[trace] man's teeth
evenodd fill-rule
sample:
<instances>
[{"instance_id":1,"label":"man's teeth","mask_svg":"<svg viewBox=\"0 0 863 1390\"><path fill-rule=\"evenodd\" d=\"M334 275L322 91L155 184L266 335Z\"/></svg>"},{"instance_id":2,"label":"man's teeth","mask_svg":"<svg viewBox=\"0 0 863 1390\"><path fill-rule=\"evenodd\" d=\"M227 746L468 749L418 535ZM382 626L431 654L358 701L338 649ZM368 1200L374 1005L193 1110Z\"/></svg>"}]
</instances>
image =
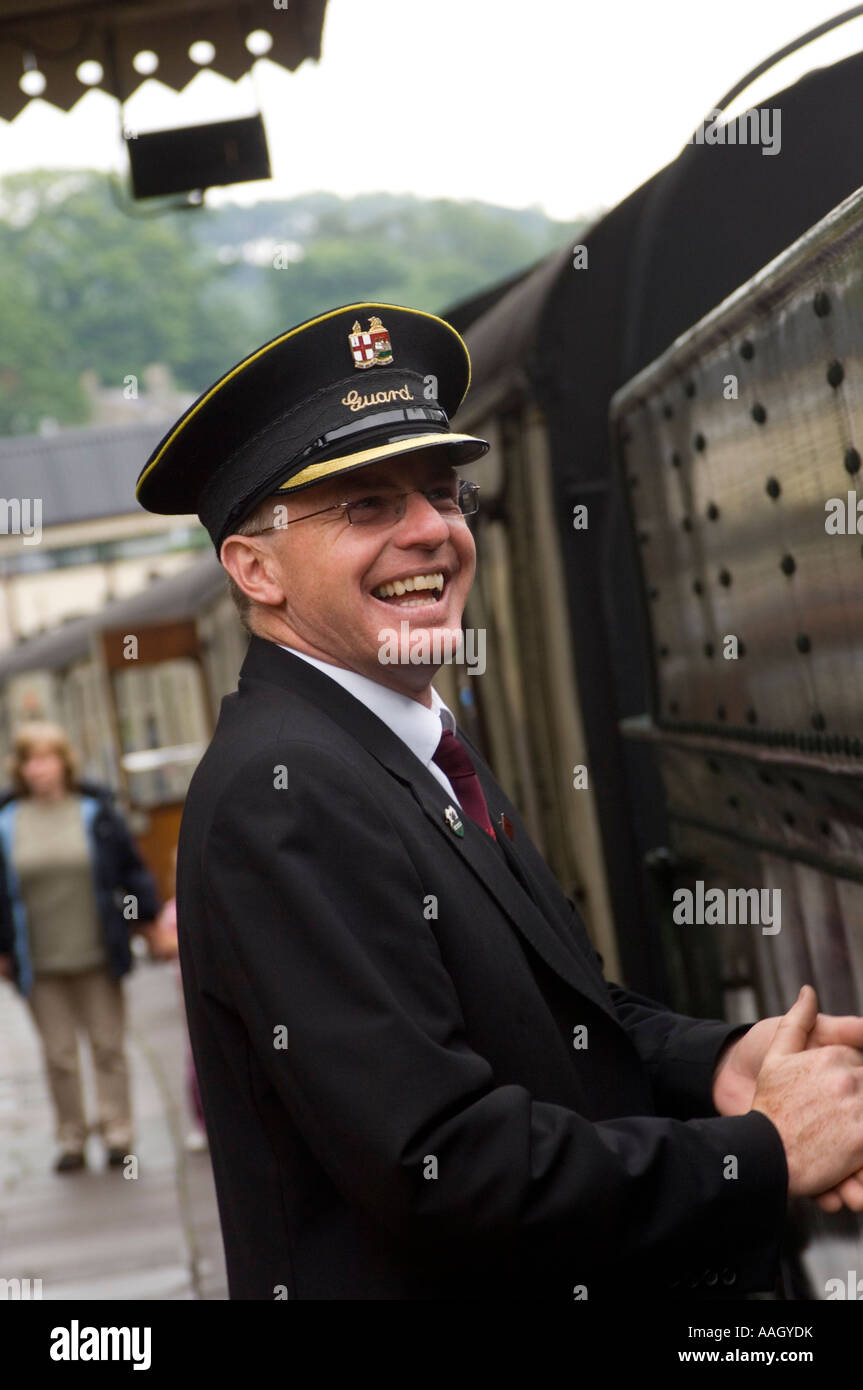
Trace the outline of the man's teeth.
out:
<instances>
[{"instance_id":1,"label":"man's teeth","mask_svg":"<svg viewBox=\"0 0 863 1390\"><path fill-rule=\"evenodd\" d=\"M440 571L428 574L419 574L404 579L386 583L373 590L373 596L383 599L390 598L399 598L405 594L420 590L434 590L434 594L415 599L407 599L398 606L418 606L435 600L444 589L444 576Z\"/></svg>"}]
</instances>

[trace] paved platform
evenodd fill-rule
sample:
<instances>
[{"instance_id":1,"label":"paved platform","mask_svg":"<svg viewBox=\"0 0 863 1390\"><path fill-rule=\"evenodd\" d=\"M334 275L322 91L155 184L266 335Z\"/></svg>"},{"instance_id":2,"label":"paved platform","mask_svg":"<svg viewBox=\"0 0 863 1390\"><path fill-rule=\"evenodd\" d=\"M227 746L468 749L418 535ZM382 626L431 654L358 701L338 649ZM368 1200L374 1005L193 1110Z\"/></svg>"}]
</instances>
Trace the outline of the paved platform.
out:
<instances>
[{"instance_id":1,"label":"paved platform","mask_svg":"<svg viewBox=\"0 0 863 1390\"><path fill-rule=\"evenodd\" d=\"M124 1177L122 1169L107 1170L101 1142L89 1139L87 1170L60 1176L51 1171L56 1150L50 1099L42 1069L37 1036L23 1001L8 983L0 981L0 1279L41 1279L42 1300L226 1300L227 1286L209 1154L185 1152L184 1141L191 1124L185 1085L186 1034L178 978L174 965L142 960L125 982L130 1021L127 1048L131 1070L138 1177ZM88 1098L92 1097L89 1058L85 1057Z\"/></svg>"}]
</instances>

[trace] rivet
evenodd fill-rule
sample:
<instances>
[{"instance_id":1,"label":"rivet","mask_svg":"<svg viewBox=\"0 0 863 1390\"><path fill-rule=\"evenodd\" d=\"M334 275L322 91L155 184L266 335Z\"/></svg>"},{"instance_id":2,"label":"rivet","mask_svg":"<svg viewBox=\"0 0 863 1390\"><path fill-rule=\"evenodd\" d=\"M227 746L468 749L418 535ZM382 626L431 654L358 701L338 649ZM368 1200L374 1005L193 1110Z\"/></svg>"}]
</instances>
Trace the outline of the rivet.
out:
<instances>
[{"instance_id":1,"label":"rivet","mask_svg":"<svg viewBox=\"0 0 863 1390\"><path fill-rule=\"evenodd\" d=\"M844 458L844 466L847 472L852 475L856 474L860 470L861 461L860 454L853 446L846 450Z\"/></svg>"},{"instance_id":2,"label":"rivet","mask_svg":"<svg viewBox=\"0 0 863 1390\"><path fill-rule=\"evenodd\" d=\"M835 360L828 365L827 374L827 380L831 387L836 388L842 383L845 373L841 362Z\"/></svg>"},{"instance_id":3,"label":"rivet","mask_svg":"<svg viewBox=\"0 0 863 1390\"><path fill-rule=\"evenodd\" d=\"M712 658L714 654L714 645L710 642L704 643L704 653L708 658Z\"/></svg>"},{"instance_id":4,"label":"rivet","mask_svg":"<svg viewBox=\"0 0 863 1390\"><path fill-rule=\"evenodd\" d=\"M766 490L769 496L774 499L780 495L781 490L781 486L779 482L774 476L768 479L766 486Z\"/></svg>"},{"instance_id":5,"label":"rivet","mask_svg":"<svg viewBox=\"0 0 863 1390\"><path fill-rule=\"evenodd\" d=\"M749 361L755 356L755 350L753 344L748 340L744 340L741 345L740 350L740 354L743 359Z\"/></svg>"},{"instance_id":6,"label":"rivet","mask_svg":"<svg viewBox=\"0 0 863 1390\"><path fill-rule=\"evenodd\" d=\"M756 403L752 408L751 414L754 421L759 424L763 424L766 422L767 416L766 408L760 403Z\"/></svg>"},{"instance_id":7,"label":"rivet","mask_svg":"<svg viewBox=\"0 0 863 1390\"><path fill-rule=\"evenodd\" d=\"M719 515L719 507L714 503L710 503L707 508L707 515L710 520L716 520Z\"/></svg>"},{"instance_id":8,"label":"rivet","mask_svg":"<svg viewBox=\"0 0 863 1390\"><path fill-rule=\"evenodd\" d=\"M811 649L811 641L807 634L799 634L796 640L797 649L802 653L808 653Z\"/></svg>"},{"instance_id":9,"label":"rivet","mask_svg":"<svg viewBox=\"0 0 863 1390\"><path fill-rule=\"evenodd\" d=\"M725 587L730 587L732 580L731 572L724 568L719 572L718 579L720 584Z\"/></svg>"},{"instance_id":10,"label":"rivet","mask_svg":"<svg viewBox=\"0 0 863 1390\"><path fill-rule=\"evenodd\" d=\"M820 291L815 295L813 307L816 315L820 317L825 317L830 313L831 309L830 301L827 292Z\"/></svg>"},{"instance_id":11,"label":"rivet","mask_svg":"<svg viewBox=\"0 0 863 1390\"><path fill-rule=\"evenodd\" d=\"M796 568L796 564L792 555L788 554L783 556L781 562L781 569L787 576L793 574Z\"/></svg>"},{"instance_id":12,"label":"rivet","mask_svg":"<svg viewBox=\"0 0 863 1390\"><path fill-rule=\"evenodd\" d=\"M693 445L696 451L700 452L704 451L706 444L705 436L700 432L694 436Z\"/></svg>"},{"instance_id":13,"label":"rivet","mask_svg":"<svg viewBox=\"0 0 863 1390\"><path fill-rule=\"evenodd\" d=\"M694 380L690 380L686 382L684 389L686 396L690 398L694 397L696 393L696 388Z\"/></svg>"}]
</instances>

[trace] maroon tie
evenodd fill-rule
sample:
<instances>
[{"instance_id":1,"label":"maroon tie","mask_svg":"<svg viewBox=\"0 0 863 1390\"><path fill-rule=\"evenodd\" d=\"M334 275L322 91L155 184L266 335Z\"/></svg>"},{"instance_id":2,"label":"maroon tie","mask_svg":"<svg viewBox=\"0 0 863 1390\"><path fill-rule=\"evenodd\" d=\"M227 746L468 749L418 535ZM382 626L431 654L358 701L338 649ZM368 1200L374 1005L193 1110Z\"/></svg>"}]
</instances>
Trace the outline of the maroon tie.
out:
<instances>
[{"instance_id":1,"label":"maroon tie","mask_svg":"<svg viewBox=\"0 0 863 1390\"><path fill-rule=\"evenodd\" d=\"M454 734L446 729L432 758L447 776L465 813L494 839L496 838L480 782L469 754Z\"/></svg>"}]
</instances>

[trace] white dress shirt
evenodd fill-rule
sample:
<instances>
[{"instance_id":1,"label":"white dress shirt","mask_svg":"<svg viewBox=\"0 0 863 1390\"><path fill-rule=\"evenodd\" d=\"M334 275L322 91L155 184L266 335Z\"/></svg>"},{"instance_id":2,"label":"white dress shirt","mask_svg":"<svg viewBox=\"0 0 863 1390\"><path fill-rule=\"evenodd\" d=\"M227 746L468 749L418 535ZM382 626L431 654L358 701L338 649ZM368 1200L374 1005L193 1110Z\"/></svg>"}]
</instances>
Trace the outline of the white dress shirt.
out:
<instances>
[{"instance_id":1,"label":"white dress shirt","mask_svg":"<svg viewBox=\"0 0 863 1390\"><path fill-rule=\"evenodd\" d=\"M285 644L276 644L314 666L338 683L364 704L400 738L438 781L455 803L461 805L447 776L433 759L444 729L456 732L456 720L433 686L431 687L432 707L428 708L412 698L379 683L357 672L320 660Z\"/></svg>"}]
</instances>

